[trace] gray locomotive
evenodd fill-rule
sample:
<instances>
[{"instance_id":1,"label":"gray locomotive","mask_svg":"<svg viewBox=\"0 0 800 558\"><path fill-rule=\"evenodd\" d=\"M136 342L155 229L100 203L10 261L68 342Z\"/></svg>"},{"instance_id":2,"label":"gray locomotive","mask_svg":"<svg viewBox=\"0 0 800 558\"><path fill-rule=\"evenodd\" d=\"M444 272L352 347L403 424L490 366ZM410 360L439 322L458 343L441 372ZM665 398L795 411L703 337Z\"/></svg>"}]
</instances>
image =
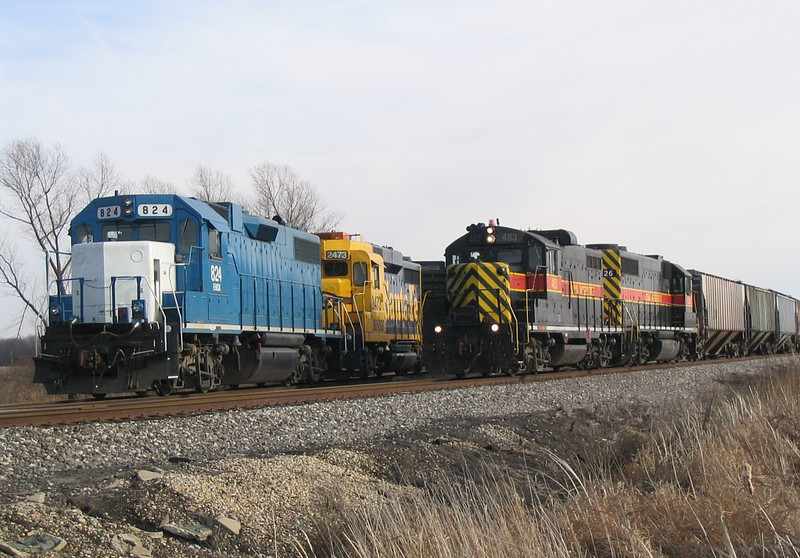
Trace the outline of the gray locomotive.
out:
<instances>
[{"instance_id":1,"label":"gray locomotive","mask_svg":"<svg viewBox=\"0 0 800 558\"><path fill-rule=\"evenodd\" d=\"M423 273L425 361L428 369L457 375L530 372L563 367L595 368L614 366L793 350L797 349L799 301L783 295L684 268L659 256L636 254L617 244L579 245L574 234L566 230L519 230L490 222L467 226L467 233L445 248L445 262L422 262Z\"/></svg>"}]
</instances>

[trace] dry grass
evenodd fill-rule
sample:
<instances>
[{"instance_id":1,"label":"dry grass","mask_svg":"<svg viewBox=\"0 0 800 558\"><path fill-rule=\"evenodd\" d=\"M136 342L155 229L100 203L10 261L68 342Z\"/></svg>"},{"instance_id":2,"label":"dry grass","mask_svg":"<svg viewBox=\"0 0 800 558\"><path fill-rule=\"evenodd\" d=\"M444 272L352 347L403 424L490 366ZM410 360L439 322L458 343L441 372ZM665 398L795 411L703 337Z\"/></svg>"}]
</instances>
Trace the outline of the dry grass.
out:
<instances>
[{"instance_id":1,"label":"dry grass","mask_svg":"<svg viewBox=\"0 0 800 558\"><path fill-rule=\"evenodd\" d=\"M33 402L46 402L62 400L65 396L48 395L43 385L33 383L33 367L23 366L0 367L0 404L7 404Z\"/></svg>"},{"instance_id":2,"label":"dry grass","mask_svg":"<svg viewBox=\"0 0 800 558\"><path fill-rule=\"evenodd\" d=\"M577 473L555 455L549 455L563 470L562 484L569 496L560 499L533 495L535 470L527 487L484 471L465 484L455 482L360 510L341 510L345 530L330 533L328 540L315 546L317 556L454 558L459 557L701 557L800 556L800 375L797 370L728 400L680 409L674 419L654 426L650 434L634 441L638 451L632 456L605 455L585 470ZM619 450L631 452L624 443Z\"/></svg>"}]
</instances>

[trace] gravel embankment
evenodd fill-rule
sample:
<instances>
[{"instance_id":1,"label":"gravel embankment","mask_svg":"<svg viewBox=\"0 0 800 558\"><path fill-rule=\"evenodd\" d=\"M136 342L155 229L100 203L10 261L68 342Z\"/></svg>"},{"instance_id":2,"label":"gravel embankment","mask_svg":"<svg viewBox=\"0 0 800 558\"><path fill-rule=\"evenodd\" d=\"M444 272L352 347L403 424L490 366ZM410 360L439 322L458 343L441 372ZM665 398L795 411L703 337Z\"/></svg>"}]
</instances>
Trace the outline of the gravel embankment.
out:
<instances>
[{"instance_id":1,"label":"gravel embankment","mask_svg":"<svg viewBox=\"0 0 800 558\"><path fill-rule=\"evenodd\" d=\"M615 408L628 405L640 405L656 410L668 402L696 397L699 391L714 387L714 381L729 374L759 374L768 366L794 366L795 358L785 358L739 362L726 361L682 368L563 380L390 396L365 400L350 400L162 419L50 427L29 427L0 430L0 493L40 489L55 477L79 470L111 471L165 463L171 456L199 462L234 455L261 456L283 452L345 446L356 442L418 429L433 421L459 417L484 418L538 412L561 408Z\"/></svg>"},{"instance_id":2,"label":"gravel embankment","mask_svg":"<svg viewBox=\"0 0 800 558\"><path fill-rule=\"evenodd\" d=\"M666 406L731 389L731 377L763 375L781 369L798 369L800 362L793 356L733 362L724 361L677 368L541 382L442 391L175 418L112 423L0 430L0 549L44 532L65 547L63 553L76 556L266 556L291 555L292 541L302 540L336 505L360 507L415 487L395 482L385 467L402 451L410 469L435 466L441 455L429 449L453 444L456 453L466 448L518 448L527 462L538 448L569 443L576 420L589 438L609 435L595 431L597 418L633 408L657 415ZM201 524L202 541L187 541L186 535L164 534L185 527L187 522ZM546 435L561 417L572 422L560 430L561 438ZM499 417L516 417L522 420L502 422Z\"/></svg>"}]
</instances>

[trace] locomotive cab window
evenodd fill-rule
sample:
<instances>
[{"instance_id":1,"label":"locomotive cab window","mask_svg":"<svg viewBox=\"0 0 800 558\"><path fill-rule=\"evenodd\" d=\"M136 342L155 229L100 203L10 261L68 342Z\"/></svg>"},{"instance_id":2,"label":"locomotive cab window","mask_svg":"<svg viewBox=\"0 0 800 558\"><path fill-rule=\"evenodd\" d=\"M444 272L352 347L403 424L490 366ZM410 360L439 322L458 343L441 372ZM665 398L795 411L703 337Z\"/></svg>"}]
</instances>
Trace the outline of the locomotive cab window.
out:
<instances>
[{"instance_id":1,"label":"locomotive cab window","mask_svg":"<svg viewBox=\"0 0 800 558\"><path fill-rule=\"evenodd\" d=\"M353 262L353 284L357 286L364 286L367 280L367 267L365 262Z\"/></svg>"},{"instance_id":2,"label":"locomotive cab window","mask_svg":"<svg viewBox=\"0 0 800 558\"><path fill-rule=\"evenodd\" d=\"M558 274L559 272L558 252L555 250L547 250L547 265L548 273L554 274Z\"/></svg>"},{"instance_id":3,"label":"locomotive cab window","mask_svg":"<svg viewBox=\"0 0 800 558\"><path fill-rule=\"evenodd\" d=\"M380 288L379 267L377 264L373 263L372 266L372 273L373 277L372 278L374 287L376 288Z\"/></svg>"},{"instance_id":4,"label":"locomotive cab window","mask_svg":"<svg viewBox=\"0 0 800 558\"><path fill-rule=\"evenodd\" d=\"M179 252L186 254L190 251L192 247L197 245L197 222L192 219L183 219L179 225Z\"/></svg>"},{"instance_id":5,"label":"locomotive cab window","mask_svg":"<svg viewBox=\"0 0 800 558\"><path fill-rule=\"evenodd\" d=\"M75 241L74 243L78 244L85 243L89 243L93 242L93 230L91 226L87 225L80 225L76 227L75 234Z\"/></svg>"},{"instance_id":6,"label":"locomotive cab window","mask_svg":"<svg viewBox=\"0 0 800 558\"><path fill-rule=\"evenodd\" d=\"M528 247L528 270L536 272L539 268L543 266L543 260L540 246L532 245Z\"/></svg>"},{"instance_id":7,"label":"locomotive cab window","mask_svg":"<svg viewBox=\"0 0 800 558\"><path fill-rule=\"evenodd\" d=\"M134 227L129 224L114 224L104 225L102 231L102 239L105 241L129 241L133 240L133 235Z\"/></svg>"},{"instance_id":8,"label":"locomotive cab window","mask_svg":"<svg viewBox=\"0 0 800 558\"><path fill-rule=\"evenodd\" d=\"M325 261L323 264L323 277L346 277L348 274L348 265L346 261Z\"/></svg>"},{"instance_id":9,"label":"locomotive cab window","mask_svg":"<svg viewBox=\"0 0 800 558\"><path fill-rule=\"evenodd\" d=\"M497 257L497 261L507 263L512 271L522 271L523 254L521 248L503 248L498 250Z\"/></svg>"},{"instance_id":10,"label":"locomotive cab window","mask_svg":"<svg viewBox=\"0 0 800 558\"><path fill-rule=\"evenodd\" d=\"M209 243L208 241L209 251L209 257L216 259L221 259L221 245L220 232L210 226L209 225L208 231Z\"/></svg>"},{"instance_id":11,"label":"locomotive cab window","mask_svg":"<svg viewBox=\"0 0 800 558\"><path fill-rule=\"evenodd\" d=\"M162 221L157 222L144 222L139 225L139 240L149 240L163 242L170 242L170 226L168 222Z\"/></svg>"}]
</instances>

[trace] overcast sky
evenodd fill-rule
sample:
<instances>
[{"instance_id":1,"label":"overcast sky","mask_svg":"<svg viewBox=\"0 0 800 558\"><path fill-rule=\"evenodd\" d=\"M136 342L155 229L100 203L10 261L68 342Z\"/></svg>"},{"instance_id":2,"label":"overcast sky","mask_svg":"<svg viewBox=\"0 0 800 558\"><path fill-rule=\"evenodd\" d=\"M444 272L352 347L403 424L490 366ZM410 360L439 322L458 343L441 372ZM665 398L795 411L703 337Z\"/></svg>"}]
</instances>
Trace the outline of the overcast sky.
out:
<instances>
[{"instance_id":1,"label":"overcast sky","mask_svg":"<svg viewBox=\"0 0 800 558\"><path fill-rule=\"evenodd\" d=\"M464 233L467 224L497 218L512 228L570 228L582 243L616 242L640 253L658 253L680 264L800 297L797 220L800 203L800 3L791 1L482 1L138 1L0 0L0 145L33 136L49 146L59 143L77 166L88 165L96 152L104 152L128 180L139 181L148 174L183 188L198 164L229 174L240 192L249 190L248 170L263 161L288 165L317 188L327 207L343 213L342 228L375 243L393 246L415 259L440 259L447 244Z\"/></svg>"}]
</instances>

